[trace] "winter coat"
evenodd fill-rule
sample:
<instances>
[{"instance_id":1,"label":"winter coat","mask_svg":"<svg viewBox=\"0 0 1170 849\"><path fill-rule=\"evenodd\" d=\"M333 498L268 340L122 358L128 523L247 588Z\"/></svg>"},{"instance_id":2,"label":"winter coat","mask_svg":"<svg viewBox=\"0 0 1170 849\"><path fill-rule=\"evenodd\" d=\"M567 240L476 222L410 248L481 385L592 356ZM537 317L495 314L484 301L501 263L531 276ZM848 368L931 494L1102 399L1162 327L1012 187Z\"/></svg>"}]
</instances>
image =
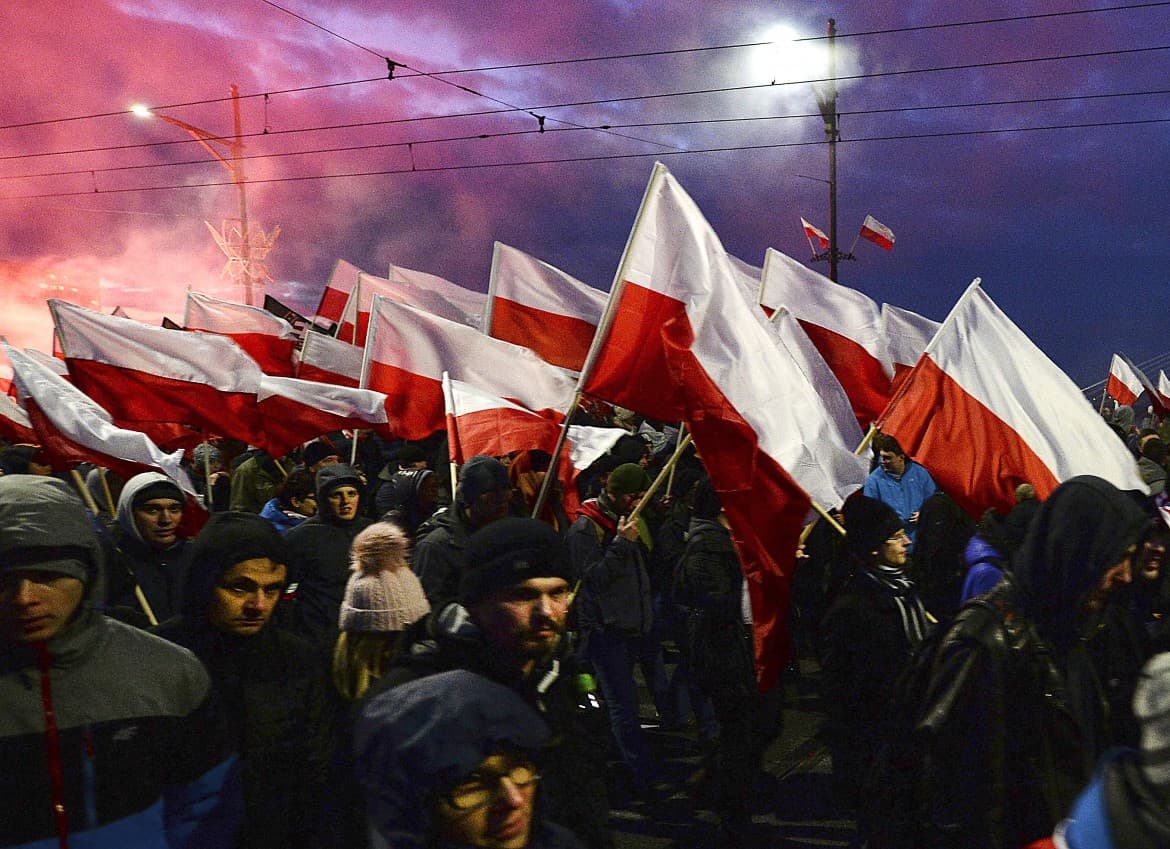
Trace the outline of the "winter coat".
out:
<instances>
[{"instance_id":1,"label":"winter coat","mask_svg":"<svg viewBox=\"0 0 1170 849\"><path fill-rule=\"evenodd\" d=\"M244 461L232 474L230 488L230 510L258 513L269 500L274 497L276 488L284 478L277 463L265 453L259 453Z\"/></svg>"},{"instance_id":2,"label":"winter coat","mask_svg":"<svg viewBox=\"0 0 1170 849\"><path fill-rule=\"evenodd\" d=\"M281 505L279 498L275 497L266 502L259 515L274 525L282 534L302 524L309 518L290 510L285 510Z\"/></svg>"},{"instance_id":3,"label":"winter coat","mask_svg":"<svg viewBox=\"0 0 1170 849\"><path fill-rule=\"evenodd\" d=\"M58 546L85 549L92 569L81 605L73 619L46 643L0 644L0 846L27 849L54 849L60 845L49 764L60 764L66 838L71 849L230 849L240 817L239 770L207 673L191 653L159 638L100 615L94 608L102 593L103 553L79 503L62 483L60 498L28 507L29 501L14 505L0 495L0 565L24 546L42 547L47 536ZM49 710L55 721L56 739L47 731ZM13 479L5 478L4 496L13 491ZM44 480L27 486L44 488Z\"/></svg>"},{"instance_id":4,"label":"winter coat","mask_svg":"<svg viewBox=\"0 0 1170 849\"><path fill-rule=\"evenodd\" d=\"M575 606L578 628L586 634L593 629L630 637L643 637L650 632L653 622L650 580L646 565L646 550L642 543L628 540L616 534L617 518L604 504L603 499L592 499L583 504L581 513L570 527L566 539L572 563L581 583Z\"/></svg>"},{"instance_id":5,"label":"winter coat","mask_svg":"<svg viewBox=\"0 0 1170 849\"><path fill-rule=\"evenodd\" d=\"M959 601L960 605L977 596L987 593L1002 579L1006 562L1002 554L988 541L976 533L969 541L965 550L965 558L968 569L962 588Z\"/></svg>"},{"instance_id":6,"label":"winter coat","mask_svg":"<svg viewBox=\"0 0 1170 849\"><path fill-rule=\"evenodd\" d=\"M606 822L608 811L605 771L608 731L608 720L598 701L579 688L580 673L566 640L557 655L525 675L503 661L500 653L484 637L462 606L451 603L407 629L392 668L374 685L367 699L408 681L454 669L466 669L514 689L541 714L554 733L552 743L546 751L542 768L542 803L548 818L569 827L592 849L602 849L613 846Z\"/></svg>"},{"instance_id":7,"label":"winter coat","mask_svg":"<svg viewBox=\"0 0 1170 849\"><path fill-rule=\"evenodd\" d=\"M430 521L433 529L417 541L412 560L412 567L419 578L431 607L436 609L457 596L460 577L466 557L468 539L473 530L467 522L457 505L453 505L436 514Z\"/></svg>"}]
</instances>

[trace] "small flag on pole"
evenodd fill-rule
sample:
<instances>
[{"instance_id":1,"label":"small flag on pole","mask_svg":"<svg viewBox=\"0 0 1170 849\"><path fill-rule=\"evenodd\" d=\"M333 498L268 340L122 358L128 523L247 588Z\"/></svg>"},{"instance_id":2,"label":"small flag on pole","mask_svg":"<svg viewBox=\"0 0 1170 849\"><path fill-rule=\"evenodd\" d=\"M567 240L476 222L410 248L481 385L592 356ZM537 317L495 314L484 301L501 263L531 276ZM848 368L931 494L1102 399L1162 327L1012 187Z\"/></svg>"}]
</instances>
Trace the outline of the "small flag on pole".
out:
<instances>
[{"instance_id":1,"label":"small flag on pole","mask_svg":"<svg viewBox=\"0 0 1170 849\"><path fill-rule=\"evenodd\" d=\"M892 230L879 222L868 214L863 222L859 235L890 252L896 239Z\"/></svg>"},{"instance_id":2,"label":"small flag on pole","mask_svg":"<svg viewBox=\"0 0 1170 849\"><path fill-rule=\"evenodd\" d=\"M821 230L802 217L800 220L804 233L815 253L816 249L813 245L815 239L822 249L829 247L830 241L828 236Z\"/></svg>"}]
</instances>

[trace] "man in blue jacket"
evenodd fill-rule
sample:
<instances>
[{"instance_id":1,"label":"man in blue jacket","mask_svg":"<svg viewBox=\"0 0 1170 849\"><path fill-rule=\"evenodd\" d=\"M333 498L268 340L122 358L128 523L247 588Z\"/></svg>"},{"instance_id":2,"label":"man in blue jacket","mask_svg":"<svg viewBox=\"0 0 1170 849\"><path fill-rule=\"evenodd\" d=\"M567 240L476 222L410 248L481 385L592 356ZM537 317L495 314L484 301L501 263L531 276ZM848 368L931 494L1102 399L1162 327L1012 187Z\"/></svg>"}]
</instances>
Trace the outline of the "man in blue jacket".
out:
<instances>
[{"instance_id":1,"label":"man in blue jacket","mask_svg":"<svg viewBox=\"0 0 1170 849\"><path fill-rule=\"evenodd\" d=\"M896 439L886 434L878 433L873 440L874 449L878 452L879 466L870 473L865 482L863 492L865 496L881 501L892 507L901 519L911 542L911 549L916 538L919 515L922 505L937 489L937 485L927 470L908 457Z\"/></svg>"}]
</instances>

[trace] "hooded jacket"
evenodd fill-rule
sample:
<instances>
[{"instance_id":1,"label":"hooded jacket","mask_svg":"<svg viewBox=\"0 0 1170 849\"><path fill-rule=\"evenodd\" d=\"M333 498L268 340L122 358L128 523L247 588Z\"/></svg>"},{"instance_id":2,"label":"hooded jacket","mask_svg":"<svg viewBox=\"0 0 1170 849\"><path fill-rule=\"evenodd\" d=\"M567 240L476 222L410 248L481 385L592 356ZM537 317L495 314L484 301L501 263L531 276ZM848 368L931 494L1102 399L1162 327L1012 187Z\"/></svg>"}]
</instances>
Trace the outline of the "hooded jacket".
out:
<instances>
[{"instance_id":1,"label":"hooded jacket","mask_svg":"<svg viewBox=\"0 0 1170 849\"><path fill-rule=\"evenodd\" d=\"M345 464L334 464L321 469L317 474L318 514L284 534L290 551L289 563L290 581L298 584L294 606L297 628L321 647L326 654L330 653L338 635L338 616L350 570L350 548L354 538L374 521L358 513L352 520L341 520L332 514L327 500L329 492L341 485L360 487L360 480L352 468Z\"/></svg>"},{"instance_id":2,"label":"hooded jacket","mask_svg":"<svg viewBox=\"0 0 1170 849\"><path fill-rule=\"evenodd\" d=\"M640 637L649 633L653 622L650 580L646 564L645 548L641 543L628 540L616 534L618 518L610 506L607 496L584 502L581 513L571 526L566 537L574 569L580 578L581 587L576 603L578 625L582 631L603 630L629 637Z\"/></svg>"},{"instance_id":3,"label":"hooded jacket","mask_svg":"<svg viewBox=\"0 0 1170 849\"><path fill-rule=\"evenodd\" d=\"M46 643L0 643L0 792L0 847L58 847L63 829L71 849L156 849L232 847L240 815L238 769L206 671L191 653L159 638L102 616L94 607L100 597L104 554L82 505L63 482L43 477L7 476L0 480L0 569L61 558L63 551L88 565L84 598L71 620ZM60 766L62 781L55 789L49 764ZM64 805L63 818L54 817L54 802ZM55 719L55 736L46 720L50 709Z\"/></svg>"}]
</instances>

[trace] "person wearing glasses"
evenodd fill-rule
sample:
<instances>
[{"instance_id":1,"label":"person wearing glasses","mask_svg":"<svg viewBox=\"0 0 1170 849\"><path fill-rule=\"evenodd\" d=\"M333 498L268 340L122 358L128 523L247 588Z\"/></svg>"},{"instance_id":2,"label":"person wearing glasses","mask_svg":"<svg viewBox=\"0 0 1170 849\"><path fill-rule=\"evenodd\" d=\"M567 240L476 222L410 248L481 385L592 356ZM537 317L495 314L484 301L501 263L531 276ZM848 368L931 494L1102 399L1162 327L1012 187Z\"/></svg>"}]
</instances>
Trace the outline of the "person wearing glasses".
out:
<instances>
[{"instance_id":1,"label":"person wearing glasses","mask_svg":"<svg viewBox=\"0 0 1170 849\"><path fill-rule=\"evenodd\" d=\"M567 830L543 819L539 812L541 750L550 741L550 730L538 714L512 689L466 670L452 670L411 681L372 697L364 707L354 732L355 769L367 806L373 849L466 849L580 849L581 843Z\"/></svg>"},{"instance_id":2,"label":"person wearing glasses","mask_svg":"<svg viewBox=\"0 0 1170 849\"><path fill-rule=\"evenodd\" d=\"M827 709L834 792L838 803L844 810L858 808L863 780L885 735L886 707L899 675L929 630L928 616L904 570L909 542L901 517L887 504L858 493L846 500L842 511L852 572L826 613L821 626L822 697Z\"/></svg>"}]
</instances>

